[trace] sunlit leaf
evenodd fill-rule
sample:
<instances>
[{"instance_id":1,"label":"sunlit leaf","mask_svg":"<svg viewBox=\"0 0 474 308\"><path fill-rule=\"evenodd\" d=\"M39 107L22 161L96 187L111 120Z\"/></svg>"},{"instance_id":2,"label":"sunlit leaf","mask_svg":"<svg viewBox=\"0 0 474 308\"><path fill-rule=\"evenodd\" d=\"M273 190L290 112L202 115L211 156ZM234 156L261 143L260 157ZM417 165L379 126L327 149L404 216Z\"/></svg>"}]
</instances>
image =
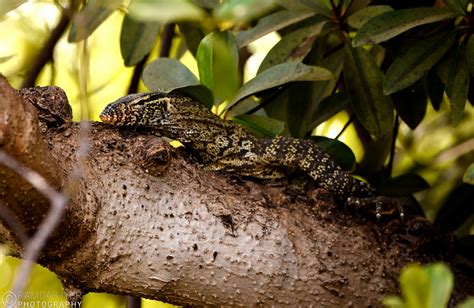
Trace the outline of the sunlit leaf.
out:
<instances>
[{"instance_id":1,"label":"sunlit leaf","mask_svg":"<svg viewBox=\"0 0 474 308\"><path fill-rule=\"evenodd\" d=\"M366 22L358 31L352 43L354 47L356 47L367 44L376 44L387 40L414 27L425 24L431 23L456 17L457 14L449 10L430 7L422 7L418 8L390 11L379 15Z\"/></svg>"},{"instance_id":2,"label":"sunlit leaf","mask_svg":"<svg viewBox=\"0 0 474 308\"><path fill-rule=\"evenodd\" d=\"M239 47L245 46L251 42L271 32L276 31L285 27L292 24L314 15L314 12L302 11L296 11L282 10L264 17L259 20L256 26L248 30L238 32L236 37Z\"/></svg>"},{"instance_id":3,"label":"sunlit leaf","mask_svg":"<svg viewBox=\"0 0 474 308\"><path fill-rule=\"evenodd\" d=\"M366 7L356 12L352 15L347 18L347 22L351 27L355 28L359 28L363 25L369 20L375 17L376 16L389 11L393 11L393 10L390 6L386 5L376 5L372 6Z\"/></svg>"},{"instance_id":4,"label":"sunlit leaf","mask_svg":"<svg viewBox=\"0 0 474 308\"><path fill-rule=\"evenodd\" d=\"M391 100L389 96L385 96L382 91L383 74L377 66L374 60L368 52L362 48L352 48L349 43L346 43L345 50L345 56L343 72L344 77L354 110L361 123L367 130L371 134L377 139L390 134L392 128L393 118L393 108Z\"/></svg>"},{"instance_id":5,"label":"sunlit leaf","mask_svg":"<svg viewBox=\"0 0 474 308\"><path fill-rule=\"evenodd\" d=\"M473 185L474 185L474 164L471 164L466 171L463 177L463 181L466 183Z\"/></svg>"},{"instance_id":6,"label":"sunlit leaf","mask_svg":"<svg viewBox=\"0 0 474 308\"><path fill-rule=\"evenodd\" d=\"M171 1L165 0L134 0L130 3L129 10L130 16L141 21L154 21L163 24L173 22L188 20L202 20L206 14L204 10L190 1L184 0L175 0Z\"/></svg>"},{"instance_id":7,"label":"sunlit leaf","mask_svg":"<svg viewBox=\"0 0 474 308\"><path fill-rule=\"evenodd\" d=\"M474 297L470 296L465 300L457 305L456 307L459 308L473 308L474 306Z\"/></svg>"},{"instance_id":8,"label":"sunlit leaf","mask_svg":"<svg viewBox=\"0 0 474 308\"><path fill-rule=\"evenodd\" d=\"M311 136L310 139L316 143L320 147L328 154L331 156L331 157L343 170L350 171L354 170L356 161L355 156L351 149L347 145L340 141L333 139L321 136Z\"/></svg>"},{"instance_id":9,"label":"sunlit leaf","mask_svg":"<svg viewBox=\"0 0 474 308\"><path fill-rule=\"evenodd\" d=\"M214 15L216 19L232 24L242 24L265 15L277 7L276 1L272 0L229 0L221 3L214 11Z\"/></svg>"},{"instance_id":10,"label":"sunlit leaf","mask_svg":"<svg viewBox=\"0 0 474 308\"><path fill-rule=\"evenodd\" d=\"M431 281L431 289L429 301L432 305L435 305L439 307L447 307L451 294L454 284L454 277L450 269L445 264L439 263L435 263L427 266L425 270L426 270Z\"/></svg>"},{"instance_id":11,"label":"sunlit leaf","mask_svg":"<svg viewBox=\"0 0 474 308\"><path fill-rule=\"evenodd\" d=\"M233 95L239 87L240 82L240 78L238 65L239 59L237 43L232 33L228 31L218 33L214 32L207 35L201 42L197 51L197 61L201 83L213 91L216 99L216 103L227 99Z\"/></svg>"},{"instance_id":12,"label":"sunlit leaf","mask_svg":"<svg viewBox=\"0 0 474 308\"><path fill-rule=\"evenodd\" d=\"M140 22L130 19L127 14L123 20L120 38L120 43L121 51L125 66L134 66L139 62L151 51L154 42L160 30L160 24L152 22Z\"/></svg>"},{"instance_id":13,"label":"sunlit leaf","mask_svg":"<svg viewBox=\"0 0 474 308\"><path fill-rule=\"evenodd\" d=\"M405 304L402 298L398 296L386 296L383 300L382 304L386 307L393 308L406 308Z\"/></svg>"},{"instance_id":14,"label":"sunlit leaf","mask_svg":"<svg viewBox=\"0 0 474 308\"><path fill-rule=\"evenodd\" d=\"M213 100L212 91L200 84L199 80L194 75L187 67L177 60L166 58L159 58L148 65L143 72L143 81L149 90L154 91L161 91L167 93L178 89L182 92L193 97L202 103L209 107L213 105Z\"/></svg>"},{"instance_id":15,"label":"sunlit leaf","mask_svg":"<svg viewBox=\"0 0 474 308\"><path fill-rule=\"evenodd\" d=\"M308 54L312 47L314 42L320 33L327 21L326 17L318 16L318 21L307 27L299 29L284 36L268 53L261 64L258 71L259 73L277 64L285 62L299 62Z\"/></svg>"},{"instance_id":16,"label":"sunlit leaf","mask_svg":"<svg viewBox=\"0 0 474 308\"><path fill-rule=\"evenodd\" d=\"M405 196L428 189L430 187L428 183L420 176L412 173L408 173L390 179L383 183L383 184L380 188L380 193L389 196Z\"/></svg>"},{"instance_id":17,"label":"sunlit leaf","mask_svg":"<svg viewBox=\"0 0 474 308\"><path fill-rule=\"evenodd\" d=\"M431 290L430 285L430 278L428 274L424 269L424 268L417 264L413 264L407 266L402 269L400 276L400 283L403 296L408 307L429 307L429 295Z\"/></svg>"},{"instance_id":18,"label":"sunlit leaf","mask_svg":"<svg viewBox=\"0 0 474 308\"><path fill-rule=\"evenodd\" d=\"M111 14L121 6L122 2L121 0L107 0L105 1L93 0L88 2L81 10L81 11L74 15L70 31L69 30L68 41L71 42L78 42L85 39L92 34L94 30L98 28Z\"/></svg>"},{"instance_id":19,"label":"sunlit leaf","mask_svg":"<svg viewBox=\"0 0 474 308\"><path fill-rule=\"evenodd\" d=\"M26 0L0 0L0 20L1 18L1 17L10 11L18 7L22 4L26 2Z\"/></svg>"},{"instance_id":20,"label":"sunlit leaf","mask_svg":"<svg viewBox=\"0 0 474 308\"><path fill-rule=\"evenodd\" d=\"M466 61L466 51L464 45L460 45L457 50L455 58L451 59L451 63L449 77L446 87L446 91L451 107L451 122L453 126L458 124L462 118L467 98L470 80L470 76Z\"/></svg>"},{"instance_id":21,"label":"sunlit leaf","mask_svg":"<svg viewBox=\"0 0 474 308\"><path fill-rule=\"evenodd\" d=\"M243 85L226 107L227 109L244 98L264 90L272 88L294 81L309 81L326 80L334 78L333 74L329 71L320 67L305 65L301 63L284 63L276 65L261 73Z\"/></svg>"},{"instance_id":22,"label":"sunlit leaf","mask_svg":"<svg viewBox=\"0 0 474 308\"><path fill-rule=\"evenodd\" d=\"M275 137L281 133L284 129L284 123L278 120L262 116L256 115L238 115L240 116L233 117L232 121L236 123L244 126L253 134L258 137L263 138L271 138Z\"/></svg>"},{"instance_id":23,"label":"sunlit leaf","mask_svg":"<svg viewBox=\"0 0 474 308\"><path fill-rule=\"evenodd\" d=\"M436 64L449 49L455 40L455 33L438 33L426 39L418 41L404 52L399 55L387 70L384 82L384 93L387 95L401 90L413 84L418 80Z\"/></svg>"}]
</instances>

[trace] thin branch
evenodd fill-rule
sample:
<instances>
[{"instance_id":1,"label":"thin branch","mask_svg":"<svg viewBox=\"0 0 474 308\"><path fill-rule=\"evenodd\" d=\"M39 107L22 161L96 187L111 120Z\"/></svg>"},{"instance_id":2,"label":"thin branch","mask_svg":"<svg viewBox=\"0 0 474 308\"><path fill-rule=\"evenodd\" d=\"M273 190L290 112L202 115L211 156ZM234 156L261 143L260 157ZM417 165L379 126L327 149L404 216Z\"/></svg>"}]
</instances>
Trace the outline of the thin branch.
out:
<instances>
[{"instance_id":1,"label":"thin branch","mask_svg":"<svg viewBox=\"0 0 474 308\"><path fill-rule=\"evenodd\" d=\"M141 75L145 65L149 58L149 52L142 60L135 65L133 73L128 90L128 94L136 93L138 92L138 88Z\"/></svg>"},{"instance_id":2,"label":"thin branch","mask_svg":"<svg viewBox=\"0 0 474 308\"><path fill-rule=\"evenodd\" d=\"M27 244L28 238L26 229L22 223L17 217L14 212L7 207L1 200L0 203L0 219L4 221L4 222L12 232L20 244L24 246Z\"/></svg>"},{"instance_id":3,"label":"thin branch","mask_svg":"<svg viewBox=\"0 0 474 308\"><path fill-rule=\"evenodd\" d=\"M78 5L78 0L71 0L70 5L67 10L64 10L58 23L52 31L50 36L44 45L32 66L28 74L20 87L32 87L34 86L39 75L45 65L53 59L53 55L54 49L57 43L61 37L65 32L71 20L72 13L77 9Z\"/></svg>"},{"instance_id":4,"label":"thin branch","mask_svg":"<svg viewBox=\"0 0 474 308\"><path fill-rule=\"evenodd\" d=\"M68 197L57 191L47 183L46 179L36 172L28 168L10 156L2 150L0 150L0 162L20 175L42 194L49 199L51 206L49 211L44 219L39 226L35 234L28 240L23 257L23 261L18 274L15 279L12 291L13 294L22 294L25 287L33 266L40 252L45 245L47 240L56 228L61 220L68 201ZM12 308L17 306L17 297L7 306Z\"/></svg>"},{"instance_id":5,"label":"thin branch","mask_svg":"<svg viewBox=\"0 0 474 308\"><path fill-rule=\"evenodd\" d=\"M354 120L356 115L352 114L349 119L341 130L335 138L336 140L340 138L340 137L349 126Z\"/></svg>"},{"instance_id":6,"label":"thin branch","mask_svg":"<svg viewBox=\"0 0 474 308\"><path fill-rule=\"evenodd\" d=\"M175 33L175 23L171 23L166 25L165 24L161 38L160 47L159 57L169 57L171 48L172 41Z\"/></svg>"},{"instance_id":7,"label":"thin branch","mask_svg":"<svg viewBox=\"0 0 474 308\"><path fill-rule=\"evenodd\" d=\"M399 119L398 114L396 114L395 119L392 136L390 154L388 164L386 168L386 177L389 178L391 177L393 169L394 158L395 152L395 148L396 140L398 135Z\"/></svg>"}]
</instances>

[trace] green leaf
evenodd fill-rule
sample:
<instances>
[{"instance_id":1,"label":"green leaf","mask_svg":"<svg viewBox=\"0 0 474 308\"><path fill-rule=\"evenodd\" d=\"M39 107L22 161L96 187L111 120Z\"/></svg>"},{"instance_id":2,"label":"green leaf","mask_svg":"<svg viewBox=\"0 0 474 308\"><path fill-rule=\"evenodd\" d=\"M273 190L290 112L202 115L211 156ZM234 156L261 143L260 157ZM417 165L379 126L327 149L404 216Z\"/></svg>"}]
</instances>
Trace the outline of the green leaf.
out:
<instances>
[{"instance_id":1,"label":"green leaf","mask_svg":"<svg viewBox=\"0 0 474 308\"><path fill-rule=\"evenodd\" d=\"M444 90L445 86L434 69L433 69L428 72L427 78L427 89L430 100L433 107L437 112L440 108L441 104L443 100Z\"/></svg>"},{"instance_id":2,"label":"green leaf","mask_svg":"<svg viewBox=\"0 0 474 308\"><path fill-rule=\"evenodd\" d=\"M178 89L182 92L187 94L193 97L208 107L213 106L213 101L212 92L204 86L199 83L199 81L189 69L177 60L166 58L160 58L147 65L143 72L143 80L145 84L150 91L159 91L167 93Z\"/></svg>"},{"instance_id":3,"label":"green leaf","mask_svg":"<svg viewBox=\"0 0 474 308\"><path fill-rule=\"evenodd\" d=\"M331 157L343 170L350 171L354 170L356 161L355 156L351 149L347 145L340 141L333 139L321 136L311 136L310 139L316 143L320 147L328 154L331 156Z\"/></svg>"},{"instance_id":4,"label":"green leaf","mask_svg":"<svg viewBox=\"0 0 474 308\"><path fill-rule=\"evenodd\" d=\"M474 163L470 165L466 171L463 177L463 182L473 185L474 185Z\"/></svg>"},{"instance_id":5,"label":"green leaf","mask_svg":"<svg viewBox=\"0 0 474 308\"><path fill-rule=\"evenodd\" d=\"M141 21L154 21L163 24L180 21L189 20L199 21L203 19L206 15L205 11L198 6L187 0L175 0L171 1L167 0L135 0L130 3L129 10L130 16Z\"/></svg>"},{"instance_id":6,"label":"green leaf","mask_svg":"<svg viewBox=\"0 0 474 308\"><path fill-rule=\"evenodd\" d=\"M313 81L328 80L334 78L333 74L326 69L315 66L310 66L299 63L284 63L282 64L278 64L259 74L242 86L226 107L228 109L238 102L246 97L253 95L261 91L276 87L294 81Z\"/></svg>"},{"instance_id":7,"label":"green leaf","mask_svg":"<svg viewBox=\"0 0 474 308\"><path fill-rule=\"evenodd\" d=\"M214 14L215 18L221 21L232 24L244 24L250 21L258 18L265 15L277 7L276 1L272 0L228 0L223 2L214 10Z\"/></svg>"},{"instance_id":8,"label":"green leaf","mask_svg":"<svg viewBox=\"0 0 474 308\"><path fill-rule=\"evenodd\" d=\"M1 17L10 11L15 9L21 5L22 4L26 2L26 0L0 0L0 20L1 18Z\"/></svg>"},{"instance_id":9,"label":"green leaf","mask_svg":"<svg viewBox=\"0 0 474 308\"><path fill-rule=\"evenodd\" d=\"M317 15L318 21L307 27L299 29L284 36L268 53L262 62L259 68L258 73L262 72L275 65L285 62L300 62L310 51L313 46L313 43L321 32L327 21L326 17L318 16Z\"/></svg>"},{"instance_id":10,"label":"green leaf","mask_svg":"<svg viewBox=\"0 0 474 308\"><path fill-rule=\"evenodd\" d=\"M454 281L454 277L448 266L444 264L440 263L435 263L427 266L425 270L426 270L431 281L431 289L429 301L431 307L435 306L440 307L447 307L453 289Z\"/></svg>"},{"instance_id":11,"label":"green leaf","mask_svg":"<svg viewBox=\"0 0 474 308\"><path fill-rule=\"evenodd\" d=\"M350 16L356 12L366 7L370 4L371 0L352 0L351 4L347 12L347 15Z\"/></svg>"},{"instance_id":12,"label":"green leaf","mask_svg":"<svg viewBox=\"0 0 474 308\"><path fill-rule=\"evenodd\" d=\"M180 22L178 24L180 32L184 38L186 45L187 49L196 57L198 47L201 41L205 36L204 32L200 27L198 23L194 22Z\"/></svg>"},{"instance_id":13,"label":"green leaf","mask_svg":"<svg viewBox=\"0 0 474 308\"><path fill-rule=\"evenodd\" d=\"M361 27L369 20L381 14L389 11L393 11L393 10L390 6L386 5L376 5L372 6L366 7L356 12L352 15L347 18L347 21L348 25L356 29Z\"/></svg>"},{"instance_id":14,"label":"green leaf","mask_svg":"<svg viewBox=\"0 0 474 308\"><path fill-rule=\"evenodd\" d=\"M474 76L474 35L470 35L468 41L467 40L466 52L467 62L471 76Z\"/></svg>"},{"instance_id":15,"label":"green leaf","mask_svg":"<svg viewBox=\"0 0 474 308\"><path fill-rule=\"evenodd\" d=\"M350 99L346 92L339 92L327 97L320 102L317 106L316 110L314 112L313 116L313 120L310 127L315 127L329 119L338 113L346 108L350 104Z\"/></svg>"},{"instance_id":16,"label":"green leaf","mask_svg":"<svg viewBox=\"0 0 474 308\"><path fill-rule=\"evenodd\" d=\"M406 303L406 307L430 307L429 302L430 290L431 292L430 283L430 278L428 274L424 269L424 268L417 264L413 264L407 266L402 269L400 276L400 280L401 290Z\"/></svg>"},{"instance_id":17,"label":"green leaf","mask_svg":"<svg viewBox=\"0 0 474 308\"><path fill-rule=\"evenodd\" d=\"M151 51L154 42L160 31L160 24L152 22L139 22L132 19L127 15L126 15L123 21L120 37L120 44L122 56L125 66L134 66L139 62Z\"/></svg>"},{"instance_id":18,"label":"green leaf","mask_svg":"<svg viewBox=\"0 0 474 308\"><path fill-rule=\"evenodd\" d=\"M197 61L201 83L213 91L215 96L216 104L231 97L237 90L240 84L240 77L238 65L239 59L237 43L231 32L227 31L218 33L209 33L201 42L197 51Z\"/></svg>"},{"instance_id":19,"label":"green leaf","mask_svg":"<svg viewBox=\"0 0 474 308\"><path fill-rule=\"evenodd\" d=\"M383 94L382 87L383 75L370 54L362 48L351 48L349 41L345 45L345 57L343 71L345 81L355 113L361 123L367 130L371 134L377 139L387 135L391 133L393 120L393 107L390 97Z\"/></svg>"},{"instance_id":20,"label":"green leaf","mask_svg":"<svg viewBox=\"0 0 474 308\"><path fill-rule=\"evenodd\" d=\"M278 120L262 116L256 115L238 115L240 116L233 117L232 121L245 127L255 136L261 138L273 138L280 134L284 129L284 123Z\"/></svg>"},{"instance_id":21,"label":"green leaf","mask_svg":"<svg viewBox=\"0 0 474 308\"><path fill-rule=\"evenodd\" d=\"M428 96L423 80L421 80L407 88L392 95L392 100L394 104L395 109L399 115L402 120L413 130L414 130L423 119L426 113L427 104L428 100Z\"/></svg>"},{"instance_id":22,"label":"green leaf","mask_svg":"<svg viewBox=\"0 0 474 308\"><path fill-rule=\"evenodd\" d=\"M469 0L445 0L445 2L449 8L455 12L464 15L466 14L466 11Z\"/></svg>"},{"instance_id":23,"label":"green leaf","mask_svg":"<svg viewBox=\"0 0 474 308\"><path fill-rule=\"evenodd\" d=\"M302 11L297 11L281 10L269 15L264 17L259 20L256 26L248 30L238 32L236 37L239 47L243 47L254 41L259 38L271 32L279 30L289 25L293 24L311 16L315 14L314 12Z\"/></svg>"},{"instance_id":24,"label":"green leaf","mask_svg":"<svg viewBox=\"0 0 474 308\"><path fill-rule=\"evenodd\" d=\"M380 189L380 193L384 195L391 196L403 196L410 195L414 193L428 189L430 187L428 183L420 176L416 174L408 173L390 179L385 182Z\"/></svg>"},{"instance_id":25,"label":"green leaf","mask_svg":"<svg viewBox=\"0 0 474 308\"><path fill-rule=\"evenodd\" d=\"M453 18L457 16L457 14L449 10L430 7L421 7L418 8L399 10L387 12L379 15L371 19L362 26L357 33L352 43L355 48L366 44L376 44L387 40L416 26Z\"/></svg>"},{"instance_id":26,"label":"green leaf","mask_svg":"<svg viewBox=\"0 0 474 308\"><path fill-rule=\"evenodd\" d=\"M121 0L106 0L108 1L91 0L76 14L74 16L71 27L68 37L68 42L78 42L88 37L92 34L94 30L98 28L111 14L121 6L122 2Z\"/></svg>"},{"instance_id":27,"label":"green leaf","mask_svg":"<svg viewBox=\"0 0 474 308\"><path fill-rule=\"evenodd\" d=\"M394 61L387 70L384 82L384 94L388 95L401 90L413 84L418 80L436 64L449 49L455 40L455 32L450 33L438 33L426 39L418 41L399 56Z\"/></svg>"},{"instance_id":28,"label":"green leaf","mask_svg":"<svg viewBox=\"0 0 474 308\"><path fill-rule=\"evenodd\" d=\"M449 77L446 87L446 91L451 107L451 122L454 127L461 121L463 115L468 93L470 78L469 70L468 70L466 58L466 51L465 46L462 44L458 46L455 58L451 59L451 63Z\"/></svg>"},{"instance_id":29,"label":"green leaf","mask_svg":"<svg viewBox=\"0 0 474 308\"><path fill-rule=\"evenodd\" d=\"M406 306L402 298L398 296L386 296L383 300L382 305L383 303L383 306L391 308L406 308Z\"/></svg>"}]
</instances>

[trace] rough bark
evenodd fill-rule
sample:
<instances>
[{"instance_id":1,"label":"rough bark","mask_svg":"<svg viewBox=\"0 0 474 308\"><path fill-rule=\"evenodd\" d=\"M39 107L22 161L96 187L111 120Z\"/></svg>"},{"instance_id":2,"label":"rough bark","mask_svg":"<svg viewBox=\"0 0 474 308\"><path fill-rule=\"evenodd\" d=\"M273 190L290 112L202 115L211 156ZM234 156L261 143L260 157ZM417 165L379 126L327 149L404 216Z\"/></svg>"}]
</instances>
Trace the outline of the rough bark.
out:
<instances>
[{"instance_id":1,"label":"rough bark","mask_svg":"<svg viewBox=\"0 0 474 308\"><path fill-rule=\"evenodd\" d=\"M425 233L414 235L409 232L416 229L416 219L402 226L396 223L381 224L344 210L333 204L330 194L320 189L308 188L304 190L283 183L269 184L201 170L189 158L182 149L172 149L161 140L142 131L116 129L92 122L86 139L77 122L40 133L34 108L26 104L2 77L0 81L0 147L21 162L44 175L55 187L65 189L71 200L61 224L45 248L38 262L55 272L69 286L74 286L85 292L92 291L139 296L185 305L257 305L378 306L384 295L397 292L397 278L401 267L410 262L430 262L440 258L433 246L433 237ZM0 164L0 198L28 229L31 235L49 207L46 200L10 170ZM14 255L21 255L21 246L6 224L0 224L0 242L8 242ZM472 280L460 272L457 278L465 284L457 292L457 300L474 290ZM88 142L89 149L84 163L78 163L78 148Z\"/></svg>"}]
</instances>

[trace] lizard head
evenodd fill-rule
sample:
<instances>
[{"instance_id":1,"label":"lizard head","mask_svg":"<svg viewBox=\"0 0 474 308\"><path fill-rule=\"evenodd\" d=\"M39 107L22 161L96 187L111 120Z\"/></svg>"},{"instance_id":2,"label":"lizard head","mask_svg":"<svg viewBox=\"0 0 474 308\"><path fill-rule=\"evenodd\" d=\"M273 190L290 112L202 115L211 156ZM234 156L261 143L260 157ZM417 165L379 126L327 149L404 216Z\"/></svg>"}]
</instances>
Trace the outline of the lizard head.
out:
<instances>
[{"instance_id":1,"label":"lizard head","mask_svg":"<svg viewBox=\"0 0 474 308\"><path fill-rule=\"evenodd\" d=\"M101 120L106 123L117 126L134 126L153 127L157 128L167 124L171 115L178 113L183 105L191 103L192 99L187 97L174 94L169 94L158 92L144 93L132 94L121 98L111 103L104 109L100 115Z\"/></svg>"}]
</instances>

